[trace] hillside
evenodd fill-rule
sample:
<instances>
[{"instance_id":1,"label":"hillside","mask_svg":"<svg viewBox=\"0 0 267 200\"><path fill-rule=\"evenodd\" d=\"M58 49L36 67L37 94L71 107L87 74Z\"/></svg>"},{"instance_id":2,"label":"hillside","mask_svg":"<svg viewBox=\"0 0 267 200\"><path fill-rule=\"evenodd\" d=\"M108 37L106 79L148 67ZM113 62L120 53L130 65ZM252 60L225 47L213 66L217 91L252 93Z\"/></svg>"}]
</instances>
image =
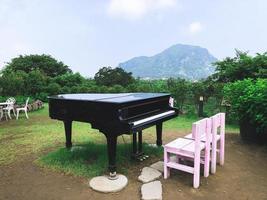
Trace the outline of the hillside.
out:
<instances>
[{"instance_id":1,"label":"hillside","mask_svg":"<svg viewBox=\"0 0 267 200\"><path fill-rule=\"evenodd\" d=\"M212 65L213 62L217 61L217 59L209 53L207 49L197 46L186 45L180 44L176 44L167 49L160 53L150 57L144 56L136 57L129 60L125 62L119 64L119 66L128 72L132 72L134 77L147 78L160 78L179 77L192 80L197 80L203 78L205 78L213 73L215 68Z\"/></svg>"}]
</instances>

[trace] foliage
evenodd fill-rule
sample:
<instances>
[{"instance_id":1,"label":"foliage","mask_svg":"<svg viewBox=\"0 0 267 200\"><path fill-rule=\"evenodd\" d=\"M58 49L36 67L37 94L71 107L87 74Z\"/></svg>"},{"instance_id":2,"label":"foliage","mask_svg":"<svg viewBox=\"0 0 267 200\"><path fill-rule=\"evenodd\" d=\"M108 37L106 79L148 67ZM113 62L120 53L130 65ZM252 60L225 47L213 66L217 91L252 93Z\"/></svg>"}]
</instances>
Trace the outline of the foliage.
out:
<instances>
[{"instance_id":1,"label":"foliage","mask_svg":"<svg viewBox=\"0 0 267 200\"><path fill-rule=\"evenodd\" d=\"M189 92L189 88L190 86L189 82L184 79L176 78L178 79L171 78L167 80L167 84L168 88L172 95L175 98L176 102L176 106L180 109L178 110L182 111L183 107Z\"/></svg>"},{"instance_id":2,"label":"foliage","mask_svg":"<svg viewBox=\"0 0 267 200\"><path fill-rule=\"evenodd\" d=\"M60 85L54 82L53 82L49 84L46 88L47 93L51 95L55 95L59 93L60 89Z\"/></svg>"},{"instance_id":3,"label":"foliage","mask_svg":"<svg viewBox=\"0 0 267 200\"><path fill-rule=\"evenodd\" d=\"M8 73L11 71L15 72L18 71L22 71L26 73L30 73L31 71L38 70L46 76L50 77L54 77L65 74L66 73L71 71L68 66L61 62L59 62L55 59L48 55L42 54L44 55L27 55L23 56L21 55L18 57L12 59L10 63L7 64L5 68L2 72L4 74Z\"/></svg>"},{"instance_id":4,"label":"foliage","mask_svg":"<svg viewBox=\"0 0 267 200\"><path fill-rule=\"evenodd\" d=\"M22 71L17 71L15 72L11 71L11 72L0 77L0 95L5 95L10 96L21 95L25 94L26 87L25 83L25 79L27 79L29 75Z\"/></svg>"},{"instance_id":5,"label":"foliage","mask_svg":"<svg viewBox=\"0 0 267 200\"><path fill-rule=\"evenodd\" d=\"M67 87L72 88L70 87L75 86L83 84L85 82L85 78L78 73L65 73L65 74L58 76L57 76L54 78L53 78L52 82L54 82L58 84L62 87Z\"/></svg>"},{"instance_id":6,"label":"foliage","mask_svg":"<svg viewBox=\"0 0 267 200\"><path fill-rule=\"evenodd\" d=\"M103 67L95 74L94 79L98 85L110 86L119 85L124 86L124 87L134 82L134 78L132 77L132 73L125 72L122 68L118 68L118 67L113 69L110 67Z\"/></svg>"},{"instance_id":7,"label":"foliage","mask_svg":"<svg viewBox=\"0 0 267 200\"><path fill-rule=\"evenodd\" d=\"M241 81L237 81L233 83L227 84L224 88L224 96L227 101L231 104L231 111L240 119L247 118L251 120L251 123L258 127L258 132L262 132L267 126L267 79L260 79L254 80L250 79L246 79Z\"/></svg>"},{"instance_id":8,"label":"foliage","mask_svg":"<svg viewBox=\"0 0 267 200\"><path fill-rule=\"evenodd\" d=\"M259 53L254 57L248 55L248 52L243 52L236 50L236 56L233 58L226 57L223 61L219 61L215 63L216 68L216 72L213 76L213 78L219 82L227 83L228 82L233 82L238 80L242 80L248 78L256 79L257 78L267 78L267 52L260 54Z\"/></svg>"},{"instance_id":9,"label":"foliage","mask_svg":"<svg viewBox=\"0 0 267 200\"><path fill-rule=\"evenodd\" d=\"M37 94L41 92L45 89L45 85L47 84L47 78L40 70L36 69L37 70L30 71L28 74L28 76L25 80L24 78L25 84L25 94L29 95L33 94Z\"/></svg>"}]
</instances>

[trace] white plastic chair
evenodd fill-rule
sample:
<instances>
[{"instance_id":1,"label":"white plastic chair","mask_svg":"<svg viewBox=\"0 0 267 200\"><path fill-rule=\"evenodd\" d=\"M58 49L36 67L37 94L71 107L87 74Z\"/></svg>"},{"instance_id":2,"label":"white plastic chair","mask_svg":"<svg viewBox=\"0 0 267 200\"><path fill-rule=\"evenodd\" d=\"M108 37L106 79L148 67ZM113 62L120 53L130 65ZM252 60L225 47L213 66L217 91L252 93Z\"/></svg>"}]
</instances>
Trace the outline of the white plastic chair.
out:
<instances>
[{"instance_id":1,"label":"white plastic chair","mask_svg":"<svg viewBox=\"0 0 267 200\"><path fill-rule=\"evenodd\" d=\"M2 119L3 115L3 109L1 105L0 107L0 121Z\"/></svg>"},{"instance_id":2,"label":"white plastic chair","mask_svg":"<svg viewBox=\"0 0 267 200\"><path fill-rule=\"evenodd\" d=\"M17 110L17 114L16 118L18 121L19 113L20 111L24 111L27 119L29 119L27 112L28 103L29 101L29 96L26 101L26 103L24 107L19 108L15 109Z\"/></svg>"},{"instance_id":3,"label":"white plastic chair","mask_svg":"<svg viewBox=\"0 0 267 200\"><path fill-rule=\"evenodd\" d=\"M16 117L16 114L14 106L16 101L13 97L9 97L11 98L8 98L6 102L8 103L6 107L3 108L3 113L4 111L6 119L7 121L7 116L11 119L12 119L11 116L11 110L12 110L15 117Z\"/></svg>"}]
</instances>

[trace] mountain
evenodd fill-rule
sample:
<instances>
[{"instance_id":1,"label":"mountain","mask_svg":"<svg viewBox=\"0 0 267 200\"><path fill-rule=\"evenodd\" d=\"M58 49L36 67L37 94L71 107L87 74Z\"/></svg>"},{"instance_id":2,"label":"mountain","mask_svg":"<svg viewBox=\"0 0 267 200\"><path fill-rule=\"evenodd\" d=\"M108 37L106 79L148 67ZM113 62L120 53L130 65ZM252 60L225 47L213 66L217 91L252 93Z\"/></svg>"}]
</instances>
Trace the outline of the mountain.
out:
<instances>
[{"instance_id":1,"label":"mountain","mask_svg":"<svg viewBox=\"0 0 267 200\"><path fill-rule=\"evenodd\" d=\"M178 77L187 79L192 80L198 80L202 78L205 78L214 73L215 68L212 63L218 60L209 53L207 49L198 46L194 46L181 44L177 44L172 46L160 53L150 57L144 56L136 57L129 60L118 65L122 68L128 72L132 72L134 77L147 78L156 79L161 78Z\"/></svg>"}]
</instances>

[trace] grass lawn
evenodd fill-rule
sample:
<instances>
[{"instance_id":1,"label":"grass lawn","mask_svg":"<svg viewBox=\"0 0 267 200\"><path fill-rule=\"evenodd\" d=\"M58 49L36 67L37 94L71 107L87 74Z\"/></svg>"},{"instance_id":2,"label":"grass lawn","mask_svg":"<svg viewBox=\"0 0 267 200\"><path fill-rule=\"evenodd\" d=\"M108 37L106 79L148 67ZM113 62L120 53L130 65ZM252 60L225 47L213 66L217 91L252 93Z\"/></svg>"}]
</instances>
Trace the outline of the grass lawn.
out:
<instances>
[{"instance_id":1,"label":"grass lawn","mask_svg":"<svg viewBox=\"0 0 267 200\"><path fill-rule=\"evenodd\" d=\"M41 166L61 171L78 176L82 176L89 177L99 175L106 171L107 166L106 141L104 135L97 130L91 129L90 124L75 122L73 124L73 145L78 146L71 151L69 151L64 148L65 140L63 123L60 121L50 119L48 115L48 105L46 104L44 109L30 113L29 115L30 119L28 121L22 114L19 120L0 121L0 165L7 165L27 156L33 156L37 157L36 163ZM130 160L131 140L130 136L125 136L126 145L122 137L118 137L117 163L119 172L127 173L127 166L135 164ZM164 124L164 131L174 131L189 132L192 124L198 118L188 118L184 116L180 116L177 118L169 121ZM145 144L144 149L146 153L151 156L161 156L162 152L162 148L156 148L146 145ZM234 126L227 126L226 132L234 132L238 133L238 128ZM152 135L154 138L154 129L151 128L146 130L144 135Z\"/></svg>"}]
</instances>

